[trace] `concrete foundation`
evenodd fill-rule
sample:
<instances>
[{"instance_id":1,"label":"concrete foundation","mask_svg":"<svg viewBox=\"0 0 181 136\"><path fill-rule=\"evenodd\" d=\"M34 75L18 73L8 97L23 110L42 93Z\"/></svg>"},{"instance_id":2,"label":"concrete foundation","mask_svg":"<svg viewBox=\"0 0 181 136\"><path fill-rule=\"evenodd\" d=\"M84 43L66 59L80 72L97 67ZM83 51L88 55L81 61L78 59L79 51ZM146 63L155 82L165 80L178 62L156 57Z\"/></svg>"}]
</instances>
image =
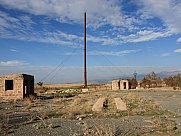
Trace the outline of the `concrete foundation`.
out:
<instances>
[{"instance_id":1,"label":"concrete foundation","mask_svg":"<svg viewBox=\"0 0 181 136\"><path fill-rule=\"evenodd\" d=\"M116 106L118 111L126 111L127 110L127 106L126 105L121 99L122 98L114 98Z\"/></svg>"}]
</instances>

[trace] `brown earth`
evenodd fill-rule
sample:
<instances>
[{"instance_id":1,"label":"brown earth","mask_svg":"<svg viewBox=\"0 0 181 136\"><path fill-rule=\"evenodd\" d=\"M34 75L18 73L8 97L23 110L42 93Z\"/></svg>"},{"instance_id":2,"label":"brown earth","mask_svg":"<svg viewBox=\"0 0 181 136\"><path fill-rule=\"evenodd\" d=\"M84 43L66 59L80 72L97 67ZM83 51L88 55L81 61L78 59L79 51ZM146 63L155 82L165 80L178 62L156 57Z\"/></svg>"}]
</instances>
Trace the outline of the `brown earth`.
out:
<instances>
[{"instance_id":1,"label":"brown earth","mask_svg":"<svg viewBox=\"0 0 181 136\"><path fill-rule=\"evenodd\" d=\"M0 104L0 135L29 135L33 136L40 135L63 135L82 136L86 135L91 136L103 136L126 135L138 136L139 135L181 135L180 131L181 117L180 119L181 111L180 109L181 105L181 92L177 91L159 91L151 90L147 91L143 90L135 91L136 90L124 91L114 91L108 90L102 91L94 90L86 93L82 93L77 90L74 92L63 93L58 91L62 86L60 88L53 90L57 93L41 93L38 99L33 100L28 98L22 101L2 102ZM108 100L102 112L94 112L91 110L94 103L101 97L104 97ZM119 112L116 108L114 98L120 98L126 103L128 111ZM47 90L47 92L54 92L51 90Z\"/></svg>"}]
</instances>

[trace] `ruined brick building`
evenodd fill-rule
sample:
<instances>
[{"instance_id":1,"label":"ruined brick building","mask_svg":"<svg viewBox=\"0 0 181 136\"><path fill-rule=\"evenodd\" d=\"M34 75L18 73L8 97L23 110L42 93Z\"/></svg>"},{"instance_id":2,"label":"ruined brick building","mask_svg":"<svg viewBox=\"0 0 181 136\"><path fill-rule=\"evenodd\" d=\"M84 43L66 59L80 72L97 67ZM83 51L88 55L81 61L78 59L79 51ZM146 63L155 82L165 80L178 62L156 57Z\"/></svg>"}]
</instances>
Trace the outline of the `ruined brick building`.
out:
<instances>
[{"instance_id":1,"label":"ruined brick building","mask_svg":"<svg viewBox=\"0 0 181 136\"><path fill-rule=\"evenodd\" d=\"M113 80L112 83L112 90L126 90L130 89L130 82L127 80Z\"/></svg>"},{"instance_id":2,"label":"ruined brick building","mask_svg":"<svg viewBox=\"0 0 181 136\"><path fill-rule=\"evenodd\" d=\"M33 95L34 93L34 76L30 75L22 74L13 74L9 75L1 75L0 78L0 98L5 99L21 99L30 95Z\"/></svg>"}]
</instances>

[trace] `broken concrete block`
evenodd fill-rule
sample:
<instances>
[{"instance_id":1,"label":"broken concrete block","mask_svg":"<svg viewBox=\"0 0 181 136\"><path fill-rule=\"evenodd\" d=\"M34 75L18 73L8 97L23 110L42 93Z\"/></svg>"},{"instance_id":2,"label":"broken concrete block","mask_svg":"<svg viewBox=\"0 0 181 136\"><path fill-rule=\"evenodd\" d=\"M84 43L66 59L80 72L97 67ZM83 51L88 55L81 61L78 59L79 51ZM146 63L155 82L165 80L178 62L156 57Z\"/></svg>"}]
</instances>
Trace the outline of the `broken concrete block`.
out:
<instances>
[{"instance_id":1,"label":"broken concrete block","mask_svg":"<svg viewBox=\"0 0 181 136\"><path fill-rule=\"evenodd\" d=\"M84 88L83 90L82 88L82 92L88 92L89 91L88 88Z\"/></svg>"},{"instance_id":2,"label":"broken concrete block","mask_svg":"<svg viewBox=\"0 0 181 136\"><path fill-rule=\"evenodd\" d=\"M114 98L116 105L118 111L126 111L127 110L127 106L126 106L125 102L122 101L121 98Z\"/></svg>"},{"instance_id":3,"label":"broken concrete block","mask_svg":"<svg viewBox=\"0 0 181 136\"><path fill-rule=\"evenodd\" d=\"M93 105L92 110L93 111L99 112L103 110L104 106L103 106L106 100L105 98L99 98L95 104Z\"/></svg>"}]
</instances>

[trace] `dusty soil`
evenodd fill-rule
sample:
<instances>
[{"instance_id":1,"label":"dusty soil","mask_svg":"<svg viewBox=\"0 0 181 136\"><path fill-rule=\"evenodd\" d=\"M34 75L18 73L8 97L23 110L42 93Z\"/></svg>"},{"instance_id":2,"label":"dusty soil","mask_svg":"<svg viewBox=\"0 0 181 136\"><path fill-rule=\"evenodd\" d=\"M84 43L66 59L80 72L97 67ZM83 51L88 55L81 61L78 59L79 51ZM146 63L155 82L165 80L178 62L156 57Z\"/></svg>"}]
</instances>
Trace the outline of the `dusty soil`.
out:
<instances>
[{"instance_id":1,"label":"dusty soil","mask_svg":"<svg viewBox=\"0 0 181 136\"><path fill-rule=\"evenodd\" d=\"M181 115L181 90L180 92L178 91L158 91L154 90L156 91L149 91L135 92L136 95L140 97L141 95L141 97L145 97L145 98L154 100L155 102L156 103L160 105L164 108L179 115Z\"/></svg>"},{"instance_id":2,"label":"dusty soil","mask_svg":"<svg viewBox=\"0 0 181 136\"><path fill-rule=\"evenodd\" d=\"M181 102L179 101L181 98L181 92L165 91L136 91L133 90L129 91L92 91L88 93L79 93L70 97L59 97L48 99L37 99L32 101L27 99L23 101L9 102L0 102L0 122L1 124L0 135L4 135L27 136L46 135L69 136L106 136L129 135L135 136L142 135L181 135L181 117L181 110L180 112ZM101 97L105 97L108 101L107 105L102 112L92 112L91 108L96 101ZM121 112L117 111L114 101L113 101L115 97L119 97L123 99L126 103L128 110L125 112Z\"/></svg>"}]
</instances>

